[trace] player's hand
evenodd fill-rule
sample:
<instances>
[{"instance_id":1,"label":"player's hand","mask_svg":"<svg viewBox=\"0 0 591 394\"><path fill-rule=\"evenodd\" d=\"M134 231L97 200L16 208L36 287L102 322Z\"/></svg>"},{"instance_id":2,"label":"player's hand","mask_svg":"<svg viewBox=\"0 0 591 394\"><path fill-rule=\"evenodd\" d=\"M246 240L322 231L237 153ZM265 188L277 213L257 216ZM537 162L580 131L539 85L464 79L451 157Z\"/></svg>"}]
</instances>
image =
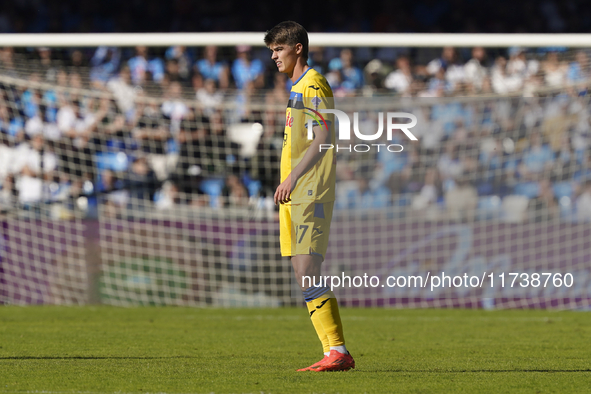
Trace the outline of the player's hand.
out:
<instances>
[{"instance_id":1,"label":"player's hand","mask_svg":"<svg viewBox=\"0 0 591 394\"><path fill-rule=\"evenodd\" d=\"M291 200L290 196L293 191L295 187L296 181L292 185L291 177L291 173L278 187L274 195L274 201L276 205L281 203L282 204L292 201Z\"/></svg>"}]
</instances>

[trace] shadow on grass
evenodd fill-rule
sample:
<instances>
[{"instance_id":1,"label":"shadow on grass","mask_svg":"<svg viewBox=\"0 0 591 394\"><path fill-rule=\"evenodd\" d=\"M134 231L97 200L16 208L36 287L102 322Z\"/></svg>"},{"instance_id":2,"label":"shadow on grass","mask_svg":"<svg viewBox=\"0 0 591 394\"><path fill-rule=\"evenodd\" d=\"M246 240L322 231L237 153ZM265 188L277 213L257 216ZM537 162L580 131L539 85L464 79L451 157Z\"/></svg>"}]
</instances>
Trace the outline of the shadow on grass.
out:
<instances>
[{"instance_id":1,"label":"shadow on grass","mask_svg":"<svg viewBox=\"0 0 591 394\"><path fill-rule=\"evenodd\" d=\"M480 369L458 370L453 370L449 371L445 370L437 371L439 370L415 370L393 369L384 369L380 370L355 370L356 373L427 373L438 374L449 373L453 374L460 373L520 373L524 372L529 373L562 373L585 372L591 372L591 369L518 369L502 370Z\"/></svg>"},{"instance_id":2,"label":"shadow on grass","mask_svg":"<svg viewBox=\"0 0 591 394\"><path fill-rule=\"evenodd\" d=\"M170 359L184 359L197 358L193 356L180 356L158 357L154 357L140 356L136 357L122 356L12 356L10 357L0 357L0 360L66 360L70 359L97 360L122 359L134 360L133 359L141 360Z\"/></svg>"}]
</instances>

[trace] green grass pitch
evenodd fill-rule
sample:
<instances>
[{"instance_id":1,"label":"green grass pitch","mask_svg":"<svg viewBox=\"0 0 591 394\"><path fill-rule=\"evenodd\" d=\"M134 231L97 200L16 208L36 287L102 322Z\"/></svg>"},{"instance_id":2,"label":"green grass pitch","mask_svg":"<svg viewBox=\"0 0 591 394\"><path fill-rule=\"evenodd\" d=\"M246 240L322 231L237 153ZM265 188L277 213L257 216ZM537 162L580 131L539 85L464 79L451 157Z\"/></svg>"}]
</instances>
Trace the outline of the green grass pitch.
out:
<instances>
[{"instance_id":1,"label":"green grass pitch","mask_svg":"<svg viewBox=\"0 0 591 394\"><path fill-rule=\"evenodd\" d=\"M522 310L494 311L468 310L342 309L347 345L357 362L357 369L346 372L320 373L297 373L295 369L311 364L321 357L321 349L305 308L267 309L120 308L104 307L21 307L0 306L0 393L28 392L37 393L373 393L409 392L414 393L568 393L591 392L591 315L587 312L561 312Z\"/></svg>"}]
</instances>

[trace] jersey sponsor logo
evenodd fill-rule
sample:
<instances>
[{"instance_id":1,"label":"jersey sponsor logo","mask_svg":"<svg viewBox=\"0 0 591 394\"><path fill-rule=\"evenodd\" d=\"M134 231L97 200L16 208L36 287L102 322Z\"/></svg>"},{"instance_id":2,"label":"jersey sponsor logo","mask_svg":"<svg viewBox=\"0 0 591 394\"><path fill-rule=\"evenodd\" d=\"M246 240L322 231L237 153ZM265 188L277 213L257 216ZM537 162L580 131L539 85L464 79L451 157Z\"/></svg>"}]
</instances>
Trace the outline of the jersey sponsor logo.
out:
<instances>
[{"instance_id":1,"label":"jersey sponsor logo","mask_svg":"<svg viewBox=\"0 0 591 394\"><path fill-rule=\"evenodd\" d=\"M291 111L288 111L286 115L286 121L285 126L291 128L293 124L293 120L294 120L293 116L291 116Z\"/></svg>"}]
</instances>

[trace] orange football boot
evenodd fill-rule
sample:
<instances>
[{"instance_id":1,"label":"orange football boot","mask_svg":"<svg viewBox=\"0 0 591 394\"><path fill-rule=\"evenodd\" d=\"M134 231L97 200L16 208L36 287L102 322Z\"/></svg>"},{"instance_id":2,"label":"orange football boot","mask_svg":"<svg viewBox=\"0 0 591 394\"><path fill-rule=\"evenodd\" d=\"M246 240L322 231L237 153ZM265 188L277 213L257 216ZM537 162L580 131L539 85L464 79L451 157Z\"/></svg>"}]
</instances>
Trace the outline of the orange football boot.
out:
<instances>
[{"instance_id":1,"label":"orange football boot","mask_svg":"<svg viewBox=\"0 0 591 394\"><path fill-rule=\"evenodd\" d=\"M307 371L314 370L320 366L325 362L326 362L328 358L329 357L325 355L323 359L315 363L308 367L296 370L299 372L300 371Z\"/></svg>"},{"instance_id":2,"label":"orange football boot","mask_svg":"<svg viewBox=\"0 0 591 394\"><path fill-rule=\"evenodd\" d=\"M355 362L351 355L352 354L343 354L335 350L331 350L327 360L323 364L313 369L309 370L319 372L326 371L346 371L355 368Z\"/></svg>"}]
</instances>

